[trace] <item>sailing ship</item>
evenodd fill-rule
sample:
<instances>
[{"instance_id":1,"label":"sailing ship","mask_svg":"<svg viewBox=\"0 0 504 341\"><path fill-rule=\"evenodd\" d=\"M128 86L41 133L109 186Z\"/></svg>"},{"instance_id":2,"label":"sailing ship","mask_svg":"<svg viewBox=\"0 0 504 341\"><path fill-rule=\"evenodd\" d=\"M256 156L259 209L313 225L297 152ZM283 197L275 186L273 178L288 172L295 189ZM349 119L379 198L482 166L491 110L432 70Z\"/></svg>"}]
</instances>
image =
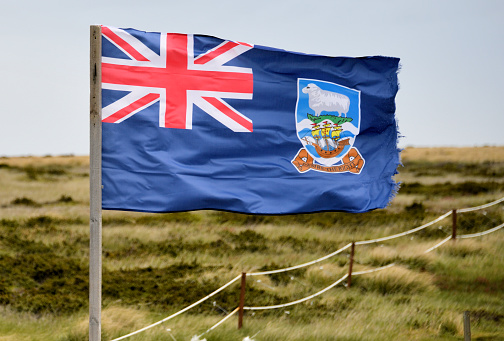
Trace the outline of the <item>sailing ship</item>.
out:
<instances>
[{"instance_id":1,"label":"sailing ship","mask_svg":"<svg viewBox=\"0 0 504 341\"><path fill-rule=\"evenodd\" d=\"M341 139L340 136L343 131L341 126L331 121L326 121L319 123L312 123L311 134L312 140L306 136L303 138L307 144L312 145L316 150L319 155L323 158L330 158L338 156L343 150L345 146L349 145L349 138L345 138Z\"/></svg>"}]
</instances>

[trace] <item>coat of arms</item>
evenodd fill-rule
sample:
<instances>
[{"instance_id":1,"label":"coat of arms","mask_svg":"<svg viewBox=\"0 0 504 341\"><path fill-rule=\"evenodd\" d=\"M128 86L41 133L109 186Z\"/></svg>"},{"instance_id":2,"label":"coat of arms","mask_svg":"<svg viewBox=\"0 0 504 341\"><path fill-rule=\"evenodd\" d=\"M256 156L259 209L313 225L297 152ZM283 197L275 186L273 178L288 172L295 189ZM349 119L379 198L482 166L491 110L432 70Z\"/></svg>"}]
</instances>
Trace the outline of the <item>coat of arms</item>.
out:
<instances>
[{"instance_id":1,"label":"coat of arms","mask_svg":"<svg viewBox=\"0 0 504 341\"><path fill-rule=\"evenodd\" d=\"M316 171L335 173L350 172L359 175L365 163L357 148L353 146L360 129L360 91L333 83L317 80L299 78L298 83L298 94L296 110L296 128L298 137L303 145L301 149L292 161L297 170L302 173L312 169Z\"/></svg>"}]
</instances>

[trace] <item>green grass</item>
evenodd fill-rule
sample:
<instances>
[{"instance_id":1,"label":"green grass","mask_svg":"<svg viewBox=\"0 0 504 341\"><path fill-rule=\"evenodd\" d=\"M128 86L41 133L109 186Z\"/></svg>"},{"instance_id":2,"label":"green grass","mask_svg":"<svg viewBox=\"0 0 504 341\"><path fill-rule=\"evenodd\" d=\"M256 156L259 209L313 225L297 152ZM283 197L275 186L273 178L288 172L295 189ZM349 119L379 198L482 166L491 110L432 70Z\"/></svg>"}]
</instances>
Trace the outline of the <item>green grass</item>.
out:
<instances>
[{"instance_id":1,"label":"green grass","mask_svg":"<svg viewBox=\"0 0 504 341\"><path fill-rule=\"evenodd\" d=\"M479 205L504 196L501 175L502 161L459 163L409 159L398 178L403 184L398 196L388 209L360 214L324 213L283 216L258 216L209 211L162 214L104 211L103 216L103 308L102 325L103 341L123 335L157 321L198 300L244 271L262 271L300 264L328 254L352 241L382 237L404 231L428 222L451 209ZM504 340L504 231L473 239L449 242L429 254L423 252L451 234L451 218L412 235L377 244L356 246L354 272L395 262L397 266L377 273L353 276L351 289L341 285L305 303L277 310L245 312L245 328L236 330L236 316L203 337L209 340L238 340L257 334L256 340L462 340L462 311L471 311L473 340ZM47 158L35 160L2 158L0 166L0 340L86 340L88 324L89 201L87 176L82 158ZM247 278L246 306L274 305L297 300L323 289L348 272L349 249L339 255L315 265L290 272ZM171 340L168 328L177 340L189 340L205 331L238 305L240 287L237 282L191 311L137 336L130 340ZM491 228L504 221L504 211L501 204L492 208L458 215L458 234L473 233Z\"/></svg>"}]
</instances>

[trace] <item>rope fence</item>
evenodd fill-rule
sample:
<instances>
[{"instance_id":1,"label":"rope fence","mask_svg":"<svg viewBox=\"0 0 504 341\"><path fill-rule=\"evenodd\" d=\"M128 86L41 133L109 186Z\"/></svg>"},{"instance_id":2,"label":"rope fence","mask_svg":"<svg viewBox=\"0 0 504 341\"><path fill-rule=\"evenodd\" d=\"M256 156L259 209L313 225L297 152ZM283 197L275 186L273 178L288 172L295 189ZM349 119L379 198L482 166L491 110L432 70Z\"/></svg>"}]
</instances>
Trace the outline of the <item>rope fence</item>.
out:
<instances>
[{"instance_id":1,"label":"rope fence","mask_svg":"<svg viewBox=\"0 0 504 341\"><path fill-rule=\"evenodd\" d=\"M346 279L348 280L347 288L351 286L351 276L367 274L388 269L397 265L393 263L381 267L360 271L352 271L355 246L376 243L393 239L408 235L417 232L435 224L453 214L452 234L424 252L424 254L429 253L452 239L464 239L478 237L492 233L504 227L504 223L485 231L477 233L456 236L456 229L457 213L462 213L475 211L487 208L498 204L504 201L504 197L492 202L479 206L452 210L425 224L407 231L389 236L368 240L364 240L350 243L339 249L329 254L312 261L289 267L273 270L258 272L243 273L198 301L171 315L161 320L143 328L110 341L119 341L140 333L169 320L185 312L202 303L231 285L242 278L241 291L243 296L240 300L240 305L230 313L202 334L194 337L197 339L213 330L223 323L238 312L239 314L239 329L243 323L242 319L244 310L262 310L277 309L298 304L307 301L324 293L341 283ZM269 306L254 307L244 306L245 280L246 276L270 275L294 270L310 266L328 259L335 256L348 249L351 248L349 272L325 288L309 296L287 303Z\"/></svg>"},{"instance_id":2,"label":"rope fence","mask_svg":"<svg viewBox=\"0 0 504 341\"><path fill-rule=\"evenodd\" d=\"M116 341L121 340L140 333L160 324L169 320L183 313L200 304L223 290L241 278L241 276L234 277L235 278L208 295L196 302L177 312L163 319L148 326L131 333L115 339L111 341Z\"/></svg>"},{"instance_id":3,"label":"rope fence","mask_svg":"<svg viewBox=\"0 0 504 341\"><path fill-rule=\"evenodd\" d=\"M457 212L462 213L474 211L484 209L490 207L499 203L504 202L504 197L483 205L469 208L457 209Z\"/></svg>"},{"instance_id":4,"label":"rope fence","mask_svg":"<svg viewBox=\"0 0 504 341\"><path fill-rule=\"evenodd\" d=\"M396 265L396 263L392 263L381 267L368 270L361 271L357 272L352 272L352 275L359 275L371 273L387 269L392 267Z\"/></svg>"},{"instance_id":5,"label":"rope fence","mask_svg":"<svg viewBox=\"0 0 504 341\"><path fill-rule=\"evenodd\" d=\"M283 304L270 306L254 307L243 307L244 310L263 310L276 309L294 305L297 304L307 301L329 290L334 287L340 283L349 276L346 273L344 276L332 284L316 293L301 299L287 303Z\"/></svg>"},{"instance_id":6,"label":"rope fence","mask_svg":"<svg viewBox=\"0 0 504 341\"><path fill-rule=\"evenodd\" d=\"M439 247L448 241L452 239L452 236L451 236L447 237L447 238L443 240L439 243L425 251L424 253L428 253Z\"/></svg>"},{"instance_id":7,"label":"rope fence","mask_svg":"<svg viewBox=\"0 0 504 341\"><path fill-rule=\"evenodd\" d=\"M294 270L305 267L315 264L332 257L351 247L352 243L350 243L345 246L330 254L310 262L304 263L299 265L286 268L268 271L260 272L247 273L247 277L248 276L269 275Z\"/></svg>"},{"instance_id":8,"label":"rope fence","mask_svg":"<svg viewBox=\"0 0 504 341\"><path fill-rule=\"evenodd\" d=\"M195 339L199 340L201 337L213 330L217 327L223 323L232 316L236 313L238 312L239 308L237 307L230 313L223 318L218 322L203 333L197 336Z\"/></svg>"},{"instance_id":9,"label":"rope fence","mask_svg":"<svg viewBox=\"0 0 504 341\"><path fill-rule=\"evenodd\" d=\"M371 240L367 240L355 242L355 245L362 245L381 242L381 241L385 241L393 239L411 234L417 232L438 222L451 215L453 211L449 211L432 221L416 228L397 234L389 236Z\"/></svg>"},{"instance_id":10,"label":"rope fence","mask_svg":"<svg viewBox=\"0 0 504 341\"><path fill-rule=\"evenodd\" d=\"M462 235L461 235L456 238L460 238L463 239L477 237L492 233L500 229L500 228L504 227L504 223L502 224L497 226L491 229L479 233Z\"/></svg>"}]
</instances>

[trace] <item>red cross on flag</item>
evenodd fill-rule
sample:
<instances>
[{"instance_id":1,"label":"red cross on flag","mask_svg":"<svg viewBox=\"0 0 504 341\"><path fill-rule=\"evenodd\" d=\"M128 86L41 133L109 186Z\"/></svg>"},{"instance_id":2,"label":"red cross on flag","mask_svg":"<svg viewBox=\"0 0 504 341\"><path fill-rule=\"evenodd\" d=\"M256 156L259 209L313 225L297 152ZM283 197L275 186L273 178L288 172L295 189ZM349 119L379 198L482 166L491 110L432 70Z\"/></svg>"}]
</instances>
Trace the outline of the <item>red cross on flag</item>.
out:
<instances>
[{"instance_id":1,"label":"red cross on flag","mask_svg":"<svg viewBox=\"0 0 504 341\"><path fill-rule=\"evenodd\" d=\"M192 129L193 113L194 104L227 127L236 132L253 132L252 121L229 105L222 99L252 99L253 89L253 74L250 68L225 65L229 61L254 47L243 43L227 41L197 56L194 55L194 46L193 35L160 33L160 49L159 54L153 51L141 41L124 30L102 26L102 33L105 38L121 50L129 58L102 57L102 89L130 92L125 96L102 109L102 121L108 123L120 123L145 108L159 101L159 126L169 128Z\"/></svg>"}]
</instances>

